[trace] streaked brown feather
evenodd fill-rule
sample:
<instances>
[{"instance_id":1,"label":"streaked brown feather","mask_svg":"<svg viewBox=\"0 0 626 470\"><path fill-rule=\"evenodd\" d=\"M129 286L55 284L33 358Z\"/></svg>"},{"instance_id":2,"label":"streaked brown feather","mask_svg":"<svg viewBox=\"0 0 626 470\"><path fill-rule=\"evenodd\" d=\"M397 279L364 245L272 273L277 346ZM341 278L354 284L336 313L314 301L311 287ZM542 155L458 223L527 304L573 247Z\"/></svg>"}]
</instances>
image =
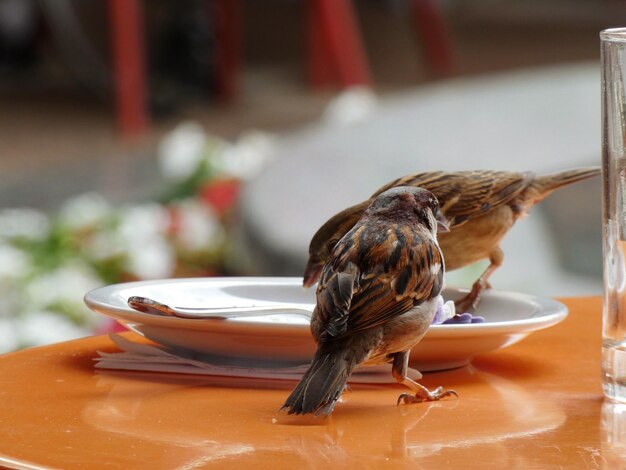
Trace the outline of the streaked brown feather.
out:
<instances>
[{"instance_id":1,"label":"streaked brown feather","mask_svg":"<svg viewBox=\"0 0 626 470\"><path fill-rule=\"evenodd\" d=\"M476 215L482 215L499 206L510 202L526 188L532 180L534 174L501 171L483 170L475 170L471 171L447 172L440 171L420 173L406 176L393 181L376 191L370 200L391 187L405 185L422 187L434 193L437 197L443 212L450 222L451 228L460 225Z\"/></svg>"},{"instance_id":2,"label":"streaked brown feather","mask_svg":"<svg viewBox=\"0 0 626 470\"><path fill-rule=\"evenodd\" d=\"M381 231L376 230L378 222L369 220L362 224L358 224L342 239L335 246L331 255L333 262L325 265L318 287L318 297L317 314L325 325L325 332L332 337L340 336L344 330L350 334L383 324L390 319L409 310L415 305L439 293L432 290L438 285L440 290L443 271L443 256L432 234L424 226L397 225ZM347 319L345 305L338 305L331 294L340 276L352 275L354 283Z\"/></svg>"},{"instance_id":3,"label":"streaked brown feather","mask_svg":"<svg viewBox=\"0 0 626 470\"><path fill-rule=\"evenodd\" d=\"M440 234L439 242L450 270L462 267L487 257L493 264L494 254L499 252L499 243L518 218L557 188L600 174L600 167L588 167L541 175L529 173L483 170L451 172L436 171L419 173L402 177L387 184L374 193L374 197L391 187L399 185L419 186L432 192L439 201L442 213L449 221L450 232ZM323 263L329 256L333 243L346 233L372 200L368 200L346 209L324 223L312 238L309 248L309 259L305 269L303 285L309 286L317 280Z\"/></svg>"},{"instance_id":4,"label":"streaked brown feather","mask_svg":"<svg viewBox=\"0 0 626 470\"><path fill-rule=\"evenodd\" d=\"M354 368L361 363L375 364L393 361L396 368L396 355L405 353L419 341L429 326L435 313L436 297L440 294L444 270L442 256L437 246L436 235L438 224L445 224L436 199L433 194L423 189L402 187L393 189L375 199L355 225L337 242L330 243L330 257L323 266L317 292L317 302L311 320L311 330L318 345L313 361L282 407L289 414L327 415L331 412ZM410 381L413 389L424 392L420 386ZM401 371L393 373L397 380Z\"/></svg>"}]
</instances>

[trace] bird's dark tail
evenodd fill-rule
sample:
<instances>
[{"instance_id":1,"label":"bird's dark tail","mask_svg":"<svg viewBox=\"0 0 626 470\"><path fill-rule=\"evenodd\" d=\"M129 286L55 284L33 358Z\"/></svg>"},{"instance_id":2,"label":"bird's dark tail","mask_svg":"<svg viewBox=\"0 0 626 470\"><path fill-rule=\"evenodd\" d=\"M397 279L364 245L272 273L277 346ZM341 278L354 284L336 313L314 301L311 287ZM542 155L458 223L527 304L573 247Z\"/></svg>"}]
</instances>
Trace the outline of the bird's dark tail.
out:
<instances>
[{"instance_id":1,"label":"bird's dark tail","mask_svg":"<svg viewBox=\"0 0 626 470\"><path fill-rule=\"evenodd\" d=\"M533 204L535 204L542 200L555 190L561 187L589 178L600 175L601 171L600 167L584 167L575 169L559 172L536 176L525 194L531 199Z\"/></svg>"},{"instance_id":2,"label":"bird's dark tail","mask_svg":"<svg viewBox=\"0 0 626 470\"><path fill-rule=\"evenodd\" d=\"M537 176L533 184L547 191L552 191L563 186L579 181L595 176L599 175L601 171L600 167L584 167L560 172Z\"/></svg>"},{"instance_id":3,"label":"bird's dark tail","mask_svg":"<svg viewBox=\"0 0 626 470\"><path fill-rule=\"evenodd\" d=\"M280 410L287 410L288 414L313 414L317 416L330 414L343 391L353 370L363 359L355 357L354 353L347 348L338 347L334 344L321 343L309 367Z\"/></svg>"}]
</instances>

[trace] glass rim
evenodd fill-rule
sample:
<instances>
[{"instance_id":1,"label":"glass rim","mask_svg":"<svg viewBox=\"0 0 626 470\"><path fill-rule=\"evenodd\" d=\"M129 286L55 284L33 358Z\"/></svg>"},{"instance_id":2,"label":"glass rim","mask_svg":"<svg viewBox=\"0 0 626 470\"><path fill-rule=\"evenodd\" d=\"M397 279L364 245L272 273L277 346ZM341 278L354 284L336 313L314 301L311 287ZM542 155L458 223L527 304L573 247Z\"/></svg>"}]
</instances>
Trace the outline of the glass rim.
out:
<instances>
[{"instance_id":1,"label":"glass rim","mask_svg":"<svg viewBox=\"0 0 626 470\"><path fill-rule=\"evenodd\" d=\"M626 42L626 27L620 27L616 28L612 28L603 30L600 32L600 36L601 40L605 41L618 42Z\"/></svg>"}]
</instances>

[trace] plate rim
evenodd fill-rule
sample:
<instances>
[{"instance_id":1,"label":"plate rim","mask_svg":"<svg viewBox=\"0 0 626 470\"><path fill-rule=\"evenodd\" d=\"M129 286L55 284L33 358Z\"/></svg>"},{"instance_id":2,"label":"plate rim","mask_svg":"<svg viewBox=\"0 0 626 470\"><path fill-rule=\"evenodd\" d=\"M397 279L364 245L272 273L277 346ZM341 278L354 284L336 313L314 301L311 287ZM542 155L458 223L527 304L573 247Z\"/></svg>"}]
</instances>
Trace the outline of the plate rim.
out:
<instances>
[{"instance_id":1,"label":"plate rim","mask_svg":"<svg viewBox=\"0 0 626 470\"><path fill-rule=\"evenodd\" d=\"M121 306L102 300L117 291L138 287L165 284L180 284L203 283L239 285L251 284L256 285L268 284L273 285L302 286L302 277L272 277L242 276L240 277L214 277L170 278L134 281L105 285L91 290L85 294L83 300L90 309L100 314L125 322L157 325L196 330L214 330L224 326L226 330L254 328L291 331L302 330L310 335L308 325L260 322L251 321L237 322L218 320L222 325L217 324L215 319L187 319L171 317L161 317L136 311L125 305ZM470 337L499 334L525 334L550 327L564 320L569 314L568 309L564 304L555 299L518 292L491 289L484 292L483 296L505 297L536 304L537 311L545 312L538 316L517 320L468 324L431 325L426 335L431 338ZM446 290L462 293L470 292L468 289L446 286Z\"/></svg>"}]
</instances>

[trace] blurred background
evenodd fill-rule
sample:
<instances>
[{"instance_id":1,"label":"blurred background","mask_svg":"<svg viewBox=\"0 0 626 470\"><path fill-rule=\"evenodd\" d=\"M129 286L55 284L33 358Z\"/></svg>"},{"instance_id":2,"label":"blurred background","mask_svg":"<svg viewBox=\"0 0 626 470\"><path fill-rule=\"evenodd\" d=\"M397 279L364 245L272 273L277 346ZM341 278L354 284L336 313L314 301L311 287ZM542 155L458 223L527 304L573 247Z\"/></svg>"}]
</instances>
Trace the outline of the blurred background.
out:
<instances>
[{"instance_id":1,"label":"blurred background","mask_svg":"<svg viewBox=\"0 0 626 470\"><path fill-rule=\"evenodd\" d=\"M0 348L1 352L110 330L116 326L83 307L82 296L90 289L115 282L186 276L241 275L301 275L311 234L334 212L368 197L375 189L400 175L426 170L483 168L546 172L600 162L599 30L626 23L626 3L609 0L445 0L265 0L150 0L0 0ZM496 288L549 296L599 294L601 285L600 182L597 178L558 191L517 224L504 242L505 264L492 279ZM485 267L484 263L449 275L448 284L468 286Z\"/></svg>"}]
</instances>

